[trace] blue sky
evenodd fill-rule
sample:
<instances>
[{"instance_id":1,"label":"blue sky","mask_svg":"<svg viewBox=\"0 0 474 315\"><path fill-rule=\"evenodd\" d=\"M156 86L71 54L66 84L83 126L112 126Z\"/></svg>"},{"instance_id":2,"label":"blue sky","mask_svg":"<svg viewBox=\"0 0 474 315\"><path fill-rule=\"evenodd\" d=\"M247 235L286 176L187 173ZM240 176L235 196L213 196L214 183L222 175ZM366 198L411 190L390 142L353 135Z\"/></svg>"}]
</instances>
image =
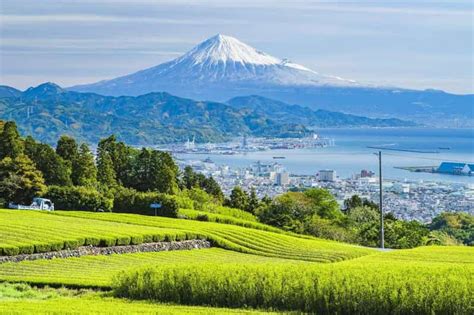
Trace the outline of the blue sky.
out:
<instances>
[{"instance_id":1,"label":"blue sky","mask_svg":"<svg viewBox=\"0 0 474 315\"><path fill-rule=\"evenodd\" d=\"M287 58L321 73L335 75L364 83L421 89L434 88L457 93L474 93L473 28L473 6L471 1L281 1L251 0L229 1L137 0L133 1L105 0L60 1L56 0L1 0L0 9L0 83L23 89L47 81L51 81L66 86L112 78L146 68L177 57L201 41L218 33L234 36L252 46L280 58Z\"/></svg>"}]
</instances>

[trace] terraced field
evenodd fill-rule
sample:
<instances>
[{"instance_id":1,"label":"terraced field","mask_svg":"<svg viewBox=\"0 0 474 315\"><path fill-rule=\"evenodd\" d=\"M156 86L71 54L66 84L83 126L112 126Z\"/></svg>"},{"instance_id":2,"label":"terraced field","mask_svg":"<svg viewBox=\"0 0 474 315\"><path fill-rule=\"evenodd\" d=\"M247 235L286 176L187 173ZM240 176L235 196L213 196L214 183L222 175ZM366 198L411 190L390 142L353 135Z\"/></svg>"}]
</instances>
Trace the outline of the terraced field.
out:
<instances>
[{"instance_id":1,"label":"terraced field","mask_svg":"<svg viewBox=\"0 0 474 315\"><path fill-rule=\"evenodd\" d=\"M38 253L78 247L83 245L104 246L124 245L167 240L180 240L200 238L205 237L183 229L179 229L138 226L109 221L108 222L54 215L49 213L34 211L0 210L0 255L9 255Z\"/></svg>"},{"instance_id":2,"label":"terraced field","mask_svg":"<svg viewBox=\"0 0 474 315\"><path fill-rule=\"evenodd\" d=\"M110 288L112 284L112 278L116 275L127 270L154 265L185 265L199 263L209 263L214 262L222 264L238 263L243 264L263 264L306 263L302 262L247 254L216 248L198 250L161 252L155 253L140 253L104 256L86 256L75 258L47 260L24 261L17 263L8 263L0 264L0 281L19 282L23 281L34 284L56 286L67 285L71 287L91 287Z\"/></svg>"},{"instance_id":3,"label":"terraced field","mask_svg":"<svg viewBox=\"0 0 474 315\"><path fill-rule=\"evenodd\" d=\"M160 217L144 217L139 215L129 214L102 213L64 211L56 211L55 215L90 219L102 221L161 228L182 229L190 234L203 235L213 242L215 246L244 253L273 257L316 262L332 262L350 259L373 253L374 250L337 242L282 233L276 233L271 230L267 231L226 224L175 219Z\"/></svg>"},{"instance_id":4,"label":"terraced field","mask_svg":"<svg viewBox=\"0 0 474 315\"><path fill-rule=\"evenodd\" d=\"M317 262L331 262L358 257L371 253L372 250L336 242L292 235L285 233L274 233L275 229L261 224L261 229L248 228L235 225L158 217L153 217L129 214L101 213L62 211L51 213L30 211L0 210L0 247L3 255L26 254L36 252L44 252L77 247L83 245L103 246L124 245L166 240L180 240L200 238L206 238L212 241L215 246L235 251L272 257L312 261ZM268 227L268 231L262 230Z\"/></svg>"}]
</instances>

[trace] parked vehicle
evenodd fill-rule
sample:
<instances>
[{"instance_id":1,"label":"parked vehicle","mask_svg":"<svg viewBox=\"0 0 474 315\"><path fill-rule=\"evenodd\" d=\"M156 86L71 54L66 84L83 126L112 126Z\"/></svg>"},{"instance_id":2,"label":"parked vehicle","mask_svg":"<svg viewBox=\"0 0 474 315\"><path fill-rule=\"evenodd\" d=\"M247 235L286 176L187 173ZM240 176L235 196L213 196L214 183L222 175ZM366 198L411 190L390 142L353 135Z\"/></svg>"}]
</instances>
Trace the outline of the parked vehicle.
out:
<instances>
[{"instance_id":1,"label":"parked vehicle","mask_svg":"<svg viewBox=\"0 0 474 315\"><path fill-rule=\"evenodd\" d=\"M34 198L32 204L28 206L27 205L23 205L11 203L9 203L9 207L10 209L31 210L41 210L54 211L54 203L51 202L51 200L43 198Z\"/></svg>"}]
</instances>

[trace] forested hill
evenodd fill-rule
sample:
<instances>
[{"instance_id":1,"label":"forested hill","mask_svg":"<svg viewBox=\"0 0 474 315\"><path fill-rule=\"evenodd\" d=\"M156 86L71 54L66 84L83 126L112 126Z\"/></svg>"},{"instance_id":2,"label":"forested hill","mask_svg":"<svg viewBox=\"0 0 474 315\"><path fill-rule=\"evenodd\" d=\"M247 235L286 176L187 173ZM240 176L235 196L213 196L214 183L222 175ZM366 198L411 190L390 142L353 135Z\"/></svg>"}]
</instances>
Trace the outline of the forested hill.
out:
<instances>
[{"instance_id":1,"label":"forested hill","mask_svg":"<svg viewBox=\"0 0 474 315\"><path fill-rule=\"evenodd\" d=\"M231 98L227 103L235 108L252 110L259 114L268 115L273 120L278 122L285 121L290 121L308 126L327 127L367 126L390 127L400 127L415 126L418 124L394 118L385 119L377 118L372 118L319 109L315 110L299 105L291 105L277 100L255 95Z\"/></svg>"},{"instance_id":2,"label":"forested hill","mask_svg":"<svg viewBox=\"0 0 474 315\"><path fill-rule=\"evenodd\" d=\"M271 115L271 111L260 110L255 108L238 108L227 104L181 98L165 93L151 93L135 97L131 96L112 97L89 93L83 93L68 91L52 83L46 83L22 92L5 86L0 87L0 119L16 121L23 135L33 135L42 142L54 143L62 133L70 135L81 141L94 142L113 133L117 138L131 144L141 145L183 141L194 136L198 142L212 142L223 141L235 136L246 134L256 136L281 137L299 137L309 134L309 130L298 120ZM353 116L328 112L309 124L324 127L339 126L408 126L412 123L396 120L374 120L360 117L355 121ZM333 119L333 115L338 115L338 120ZM317 117L317 112L311 117Z\"/></svg>"}]
</instances>

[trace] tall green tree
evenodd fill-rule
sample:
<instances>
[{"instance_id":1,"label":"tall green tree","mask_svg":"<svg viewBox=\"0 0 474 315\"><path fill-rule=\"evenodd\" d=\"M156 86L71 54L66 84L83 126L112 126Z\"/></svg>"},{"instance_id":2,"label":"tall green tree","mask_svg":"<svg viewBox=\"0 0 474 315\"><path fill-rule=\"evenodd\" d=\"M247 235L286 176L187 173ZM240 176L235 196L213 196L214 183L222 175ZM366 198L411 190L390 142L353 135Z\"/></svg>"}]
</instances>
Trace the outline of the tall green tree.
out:
<instances>
[{"instance_id":1,"label":"tall green tree","mask_svg":"<svg viewBox=\"0 0 474 315\"><path fill-rule=\"evenodd\" d=\"M143 148L140 152L136 159L133 174L134 179L133 188L134 188L140 191L154 191L171 194L175 193L178 188L178 168L173 159L169 153Z\"/></svg>"},{"instance_id":2,"label":"tall green tree","mask_svg":"<svg viewBox=\"0 0 474 315\"><path fill-rule=\"evenodd\" d=\"M246 210L248 206L249 200L249 198L246 192L239 186L235 186L231 192L229 199L226 201L226 205L235 208L243 210Z\"/></svg>"},{"instance_id":3,"label":"tall green tree","mask_svg":"<svg viewBox=\"0 0 474 315\"><path fill-rule=\"evenodd\" d=\"M108 152L102 151L97 158L97 178L98 182L107 187L117 187L116 173L114 169L112 160Z\"/></svg>"},{"instance_id":4,"label":"tall green tree","mask_svg":"<svg viewBox=\"0 0 474 315\"><path fill-rule=\"evenodd\" d=\"M68 161L72 165L73 160L77 157L78 153L78 145L74 138L70 137L66 135L62 135L58 141L57 144L56 148L56 152L60 157L66 161Z\"/></svg>"},{"instance_id":5,"label":"tall green tree","mask_svg":"<svg viewBox=\"0 0 474 315\"><path fill-rule=\"evenodd\" d=\"M255 214L256 209L260 206L260 202L256 193L255 188L252 187L249 195L248 204L246 210L248 212Z\"/></svg>"},{"instance_id":6,"label":"tall green tree","mask_svg":"<svg viewBox=\"0 0 474 315\"><path fill-rule=\"evenodd\" d=\"M202 188L210 195L214 197L215 201L219 203L222 203L224 199L224 195L222 191L220 186L212 176L209 177L205 179L205 180Z\"/></svg>"},{"instance_id":7,"label":"tall green tree","mask_svg":"<svg viewBox=\"0 0 474 315\"><path fill-rule=\"evenodd\" d=\"M26 155L22 154L14 158L7 157L0 161L0 198L5 201L17 203L31 203L32 198L43 194L46 190L46 186L41 172L36 169L33 161Z\"/></svg>"},{"instance_id":8,"label":"tall green tree","mask_svg":"<svg viewBox=\"0 0 474 315\"><path fill-rule=\"evenodd\" d=\"M102 154L108 154L112 163L115 174L115 178L118 183L125 186L131 186L134 181L131 175L133 170L133 160L138 154L137 150L127 146L122 142L118 142L115 136L112 135L107 138L100 140L98 146L98 160L100 160Z\"/></svg>"},{"instance_id":9,"label":"tall green tree","mask_svg":"<svg viewBox=\"0 0 474 315\"><path fill-rule=\"evenodd\" d=\"M71 177L71 170L66 163L49 145L36 142L32 137L28 136L24 141L25 147L25 154L35 163L36 167L43 175L46 184L49 185L68 186L72 184Z\"/></svg>"},{"instance_id":10,"label":"tall green tree","mask_svg":"<svg viewBox=\"0 0 474 315\"><path fill-rule=\"evenodd\" d=\"M94 158L88 146L85 143L80 146L77 156L73 159L72 164L72 172L71 177L74 185L81 186L87 186L92 187L96 186L97 182L97 170L94 162Z\"/></svg>"},{"instance_id":11,"label":"tall green tree","mask_svg":"<svg viewBox=\"0 0 474 315\"><path fill-rule=\"evenodd\" d=\"M4 125L1 133L0 134L0 160L6 157L16 158L23 153L24 149L23 142L20 136L15 121L7 121Z\"/></svg>"}]
</instances>

